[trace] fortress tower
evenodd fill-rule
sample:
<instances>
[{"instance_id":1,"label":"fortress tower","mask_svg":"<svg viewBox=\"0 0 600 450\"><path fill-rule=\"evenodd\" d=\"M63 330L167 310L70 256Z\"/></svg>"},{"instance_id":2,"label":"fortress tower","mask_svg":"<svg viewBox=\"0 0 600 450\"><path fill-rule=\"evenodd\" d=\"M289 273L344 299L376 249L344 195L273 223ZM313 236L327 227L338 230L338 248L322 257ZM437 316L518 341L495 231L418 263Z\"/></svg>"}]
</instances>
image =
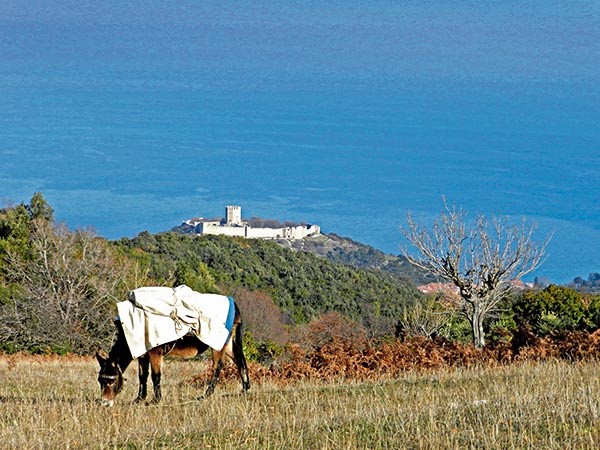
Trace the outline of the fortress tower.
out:
<instances>
[{"instance_id":1,"label":"fortress tower","mask_svg":"<svg viewBox=\"0 0 600 450\"><path fill-rule=\"evenodd\" d=\"M242 223L241 216L241 207L239 206L226 206L226 225L239 225Z\"/></svg>"},{"instance_id":2,"label":"fortress tower","mask_svg":"<svg viewBox=\"0 0 600 450\"><path fill-rule=\"evenodd\" d=\"M193 228L193 233L197 235L221 235L241 237L255 239L291 239L289 240L303 239L309 236L320 234L320 227L316 224L283 226L277 224L275 228L269 227L252 227L247 222L242 221L241 210L241 206L234 206L230 205L225 207L225 219L209 220L200 218L184 221L185 226Z\"/></svg>"}]
</instances>

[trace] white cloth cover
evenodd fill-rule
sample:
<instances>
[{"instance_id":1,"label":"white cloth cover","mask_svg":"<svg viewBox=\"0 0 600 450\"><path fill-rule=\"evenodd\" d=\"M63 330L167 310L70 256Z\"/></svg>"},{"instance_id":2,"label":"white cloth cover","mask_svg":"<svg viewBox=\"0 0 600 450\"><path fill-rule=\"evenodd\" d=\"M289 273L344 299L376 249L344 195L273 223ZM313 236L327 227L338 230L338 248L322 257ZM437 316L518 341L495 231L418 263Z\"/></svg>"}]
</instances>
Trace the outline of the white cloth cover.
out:
<instances>
[{"instance_id":1,"label":"white cloth cover","mask_svg":"<svg viewBox=\"0 0 600 450\"><path fill-rule=\"evenodd\" d=\"M175 288L163 287L143 287L130 291L128 300L117 303L118 316L123 328L127 343L134 359L140 356L152 348L178 339L190 332L194 333L200 340L219 352L227 341L230 331L226 326L230 305L229 297L223 295L198 293L184 284Z\"/></svg>"}]
</instances>

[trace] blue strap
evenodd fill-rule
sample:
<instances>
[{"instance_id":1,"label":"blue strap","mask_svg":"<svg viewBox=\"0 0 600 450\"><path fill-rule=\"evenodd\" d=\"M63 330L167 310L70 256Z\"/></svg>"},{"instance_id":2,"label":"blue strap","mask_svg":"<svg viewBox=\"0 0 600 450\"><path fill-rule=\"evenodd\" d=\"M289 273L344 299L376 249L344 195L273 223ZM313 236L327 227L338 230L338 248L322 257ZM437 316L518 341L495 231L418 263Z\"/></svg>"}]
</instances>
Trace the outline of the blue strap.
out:
<instances>
[{"instance_id":1,"label":"blue strap","mask_svg":"<svg viewBox=\"0 0 600 450\"><path fill-rule=\"evenodd\" d=\"M229 309L227 317L225 324L225 326L229 332L230 336L231 334L232 328L235 316L235 305L233 297L229 296L228 298L229 302Z\"/></svg>"}]
</instances>

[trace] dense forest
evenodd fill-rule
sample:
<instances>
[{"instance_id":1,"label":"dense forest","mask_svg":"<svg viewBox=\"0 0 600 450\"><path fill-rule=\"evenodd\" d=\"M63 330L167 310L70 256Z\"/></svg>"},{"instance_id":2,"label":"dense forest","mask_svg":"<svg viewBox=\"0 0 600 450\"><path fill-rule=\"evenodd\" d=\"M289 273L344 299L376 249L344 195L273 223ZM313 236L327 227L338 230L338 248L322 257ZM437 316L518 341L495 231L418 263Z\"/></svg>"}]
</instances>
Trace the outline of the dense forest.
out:
<instances>
[{"instance_id":1,"label":"dense forest","mask_svg":"<svg viewBox=\"0 0 600 450\"><path fill-rule=\"evenodd\" d=\"M110 344L114 330L112 322L116 302L124 300L129 290L146 285L174 286L185 283L197 291L234 295L245 319L247 350L251 357L259 357L261 347L274 354L290 342L310 342L315 346L316 329L324 330L327 336L361 336L379 341L414 336L435 339L440 337L458 342L468 342L468 325L456 310L452 299L443 294L423 295L414 286L431 280L426 274L416 271L401 257L386 255L371 247L331 234L296 242L256 240L218 236L195 236L175 231L153 234L144 231L134 238L109 241L88 230L71 231L65 225L54 223L53 210L40 193L36 193L29 204L11 205L0 210L0 312L4 320L0 325L0 350L7 352L23 351L39 353L70 352L85 354ZM492 340L508 342L524 330L537 337L552 336L568 332L592 333L600 327L600 296L568 286L551 286L541 289L514 291L504 299L499 309L486 324ZM595 283L597 278L590 276L590 283Z\"/></svg>"}]
</instances>

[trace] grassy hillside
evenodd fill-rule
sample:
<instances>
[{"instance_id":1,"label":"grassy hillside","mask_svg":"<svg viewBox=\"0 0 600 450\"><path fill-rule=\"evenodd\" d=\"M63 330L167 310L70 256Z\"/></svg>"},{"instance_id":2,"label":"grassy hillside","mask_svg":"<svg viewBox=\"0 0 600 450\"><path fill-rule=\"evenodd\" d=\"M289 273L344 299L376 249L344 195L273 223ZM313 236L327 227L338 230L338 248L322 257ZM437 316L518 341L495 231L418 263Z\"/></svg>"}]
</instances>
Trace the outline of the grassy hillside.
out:
<instances>
[{"instance_id":1,"label":"grassy hillside","mask_svg":"<svg viewBox=\"0 0 600 450\"><path fill-rule=\"evenodd\" d=\"M231 290L242 287L251 290L263 291L271 295L277 304L294 323L305 322L324 312L336 311L364 323L378 319L396 320L405 306L415 301L420 295L411 282L378 270L360 269L343 264L336 263L308 252L300 252L285 248L272 241L236 238L221 236L193 236L169 232L153 235L145 232L132 239L122 239L114 244L148 268L150 278L157 280L171 281L175 272L183 266L192 271L207 268L209 276L217 285Z\"/></svg>"}]
</instances>

